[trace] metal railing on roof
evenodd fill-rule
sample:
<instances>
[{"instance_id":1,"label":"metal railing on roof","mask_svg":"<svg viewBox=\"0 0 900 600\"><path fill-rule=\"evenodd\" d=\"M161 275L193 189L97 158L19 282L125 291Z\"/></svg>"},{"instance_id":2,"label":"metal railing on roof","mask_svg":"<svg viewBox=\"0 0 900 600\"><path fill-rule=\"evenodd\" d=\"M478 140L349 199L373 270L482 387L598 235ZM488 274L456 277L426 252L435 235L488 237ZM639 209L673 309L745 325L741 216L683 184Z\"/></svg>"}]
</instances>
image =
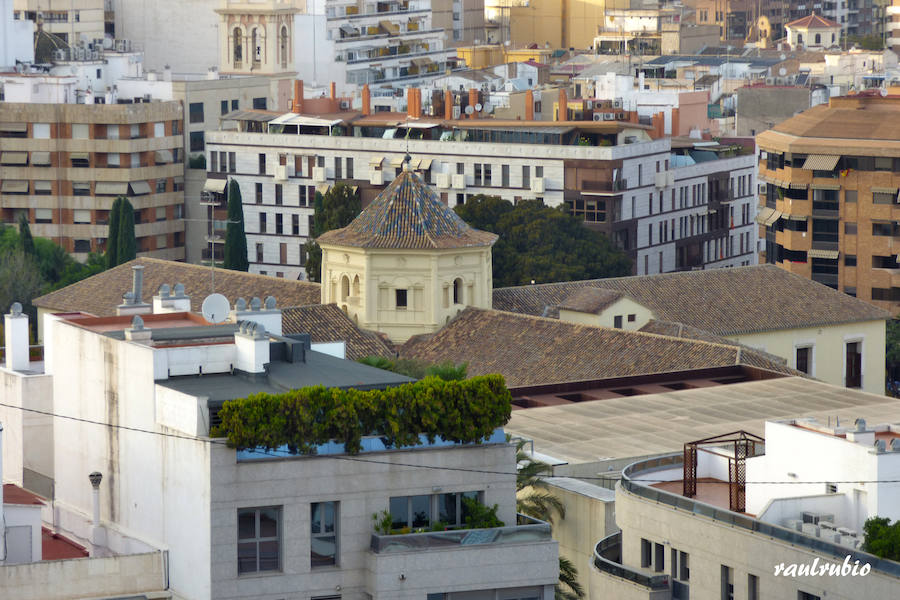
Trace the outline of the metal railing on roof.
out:
<instances>
[{"instance_id":1,"label":"metal railing on roof","mask_svg":"<svg viewBox=\"0 0 900 600\"><path fill-rule=\"evenodd\" d=\"M668 575L648 575L636 569L629 568L621 564L621 530L601 540L595 547L593 564L596 568L603 572L647 588L652 590L668 589Z\"/></svg>"},{"instance_id":2,"label":"metal railing on roof","mask_svg":"<svg viewBox=\"0 0 900 600\"><path fill-rule=\"evenodd\" d=\"M712 519L720 523L749 531L842 560L849 555L851 563L856 560L861 564L868 563L873 570L891 576L900 578L900 562L880 558L872 554L850 549L846 546L828 542L782 527L761 521L749 516L724 509L673 493L646 485L631 478L638 473L644 474L683 466L683 455L679 453L636 462L628 466L623 470L620 482L622 489L643 498L700 516Z\"/></svg>"},{"instance_id":3,"label":"metal railing on roof","mask_svg":"<svg viewBox=\"0 0 900 600\"><path fill-rule=\"evenodd\" d=\"M397 552L418 552L424 550L471 546L516 544L548 541L552 540L550 524L521 514L516 519L522 524L485 529L460 529L445 531L389 535L373 534L371 538L370 549L377 554Z\"/></svg>"}]
</instances>

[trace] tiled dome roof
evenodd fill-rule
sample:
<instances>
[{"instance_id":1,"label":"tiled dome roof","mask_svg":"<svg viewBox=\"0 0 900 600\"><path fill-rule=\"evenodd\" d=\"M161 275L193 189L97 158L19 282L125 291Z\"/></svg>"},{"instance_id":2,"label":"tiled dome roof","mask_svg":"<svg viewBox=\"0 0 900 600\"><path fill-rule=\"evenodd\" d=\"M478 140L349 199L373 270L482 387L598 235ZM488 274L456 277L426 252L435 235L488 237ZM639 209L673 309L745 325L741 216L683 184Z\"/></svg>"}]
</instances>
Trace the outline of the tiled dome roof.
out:
<instances>
[{"instance_id":1,"label":"tiled dome roof","mask_svg":"<svg viewBox=\"0 0 900 600\"><path fill-rule=\"evenodd\" d=\"M400 175L392 181L360 215L346 227L324 233L316 240L321 243L364 248L407 249L446 249L485 246L493 245L498 235L475 229L466 224L455 212L442 202L433 190L415 173L405 168Z\"/></svg>"}]
</instances>

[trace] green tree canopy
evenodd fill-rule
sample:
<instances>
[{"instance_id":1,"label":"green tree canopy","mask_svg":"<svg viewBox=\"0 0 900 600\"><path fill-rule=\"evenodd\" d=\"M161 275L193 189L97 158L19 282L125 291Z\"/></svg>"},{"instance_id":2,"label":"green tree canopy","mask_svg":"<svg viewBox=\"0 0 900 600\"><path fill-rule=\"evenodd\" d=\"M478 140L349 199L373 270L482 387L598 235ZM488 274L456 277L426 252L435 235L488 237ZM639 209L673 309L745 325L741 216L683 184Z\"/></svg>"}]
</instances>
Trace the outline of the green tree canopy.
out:
<instances>
[{"instance_id":1,"label":"green tree canopy","mask_svg":"<svg viewBox=\"0 0 900 600\"><path fill-rule=\"evenodd\" d=\"M134 209L128 198L122 198L119 214L117 245L117 256L118 264L122 264L132 260L136 257L136 243L135 228Z\"/></svg>"},{"instance_id":2,"label":"green tree canopy","mask_svg":"<svg viewBox=\"0 0 900 600\"><path fill-rule=\"evenodd\" d=\"M27 215L25 212L21 212L19 218L19 230L20 246L24 254L34 257L35 253L35 247L33 238L31 233Z\"/></svg>"},{"instance_id":3,"label":"green tree canopy","mask_svg":"<svg viewBox=\"0 0 900 600\"><path fill-rule=\"evenodd\" d=\"M309 241L306 246L307 252L306 272L309 280L319 282L321 278L321 248L312 240L328 231L344 227L350 224L361 211L361 202L351 186L338 182L323 196L317 192L315 196L314 209L314 222Z\"/></svg>"},{"instance_id":4,"label":"green tree canopy","mask_svg":"<svg viewBox=\"0 0 900 600\"><path fill-rule=\"evenodd\" d=\"M224 250L224 268L233 270L244 271L249 270L249 263L241 194L239 184L232 178L228 188L228 201L227 208L228 222L226 228L226 236Z\"/></svg>"},{"instance_id":5,"label":"green tree canopy","mask_svg":"<svg viewBox=\"0 0 900 600\"><path fill-rule=\"evenodd\" d=\"M493 196L476 195L454 210L469 224L475 228L499 234L499 238L493 248L493 286L500 287L550 282L580 280L628 275L632 272L629 258L611 244L605 235L587 228L580 219L567 214L563 208L550 208L535 200L521 201L517 205Z\"/></svg>"},{"instance_id":6,"label":"green tree canopy","mask_svg":"<svg viewBox=\"0 0 900 600\"><path fill-rule=\"evenodd\" d=\"M109 214L108 227L108 233L106 245L106 261L109 267L114 267L120 264L118 258L119 218L123 197L119 196L114 200Z\"/></svg>"},{"instance_id":7,"label":"green tree canopy","mask_svg":"<svg viewBox=\"0 0 900 600\"><path fill-rule=\"evenodd\" d=\"M882 558L886 558L895 561L900 561L900 520L890 523L890 519L882 517L873 517L866 521L863 528L865 536L863 550Z\"/></svg>"}]
</instances>

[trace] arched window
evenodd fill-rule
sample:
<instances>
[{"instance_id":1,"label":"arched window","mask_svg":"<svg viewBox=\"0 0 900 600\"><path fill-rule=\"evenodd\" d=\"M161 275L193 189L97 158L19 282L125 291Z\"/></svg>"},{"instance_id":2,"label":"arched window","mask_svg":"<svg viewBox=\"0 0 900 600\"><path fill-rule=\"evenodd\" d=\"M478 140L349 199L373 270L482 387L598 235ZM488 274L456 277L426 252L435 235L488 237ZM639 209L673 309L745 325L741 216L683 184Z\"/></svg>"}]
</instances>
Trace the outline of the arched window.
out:
<instances>
[{"instance_id":1,"label":"arched window","mask_svg":"<svg viewBox=\"0 0 900 600\"><path fill-rule=\"evenodd\" d=\"M252 34L251 39L252 43L251 46L253 54L253 63L259 63L261 59L261 49L260 40L258 30L255 26L252 30Z\"/></svg>"},{"instance_id":2,"label":"arched window","mask_svg":"<svg viewBox=\"0 0 900 600\"><path fill-rule=\"evenodd\" d=\"M462 279L458 278L453 281L453 304L463 304L463 283Z\"/></svg>"},{"instance_id":3,"label":"arched window","mask_svg":"<svg viewBox=\"0 0 900 600\"><path fill-rule=\"evenodd\" d=\"M815 43L816 45L820 45L821 43L821 34L817 33L815 35Z\"/></svg>"},{"instance_id":4,"label":"arched window","mask_svg":"<svg viewBox=\"0 0 900 600\"><path fill-rule=\"evenodd\" d=\"M286 26L282 26L280 33L279 40L279 48L281 67L286 69L288 61L288 31Z\"/></svg>"},{"instance_id":5,"label":"arched window","mask_svg":"<svg viewBox=\"0 0 900 600\"><path fill-rule=\"evenodd\" d=\"M836 40L836 36L833 32L831 35L831 40L832 44L834 44Z\"/></svg>"},{"instance_id":6,"label":"arched window","mask_svg":"<svg viewBox=\"0 0 900 600\"><path fill-rule=\"evenodd\" d=\"M242 64L242 37L240 27L235 27L233 31L233 62L236 68Z\"/></svg>"},{"instance_id":7,"label":"arched window","mask_svg":"<svg viewBox=\"0 0 900 600\"><path fill-rule=\"evenodd\" d=\"M348 276L344 275L341 279L341 293L340 298L341 302L345 302L347 298L350 294L350 280Z\"/></svg>"},{"instance_id":8,"label":"arched window","mask_svg":"<svg viewBox=\"0 0 900 600\"><path fill-rule=\"evenodd\" d=\"M354 278L352 286L352 295L355 297L359 297L360 293L360 279L357 274Z\"/></svg>"},{"instance_id":9,"label":"arched window","mask_svg":"<svg viewBox=\"0 0 900 600\"><path fill-rule=\"evenodd\" d=\"M803 43L803 38L802 34L798 33L797 36L797 41L798 45Z\"/></svg>"}]
</instances>

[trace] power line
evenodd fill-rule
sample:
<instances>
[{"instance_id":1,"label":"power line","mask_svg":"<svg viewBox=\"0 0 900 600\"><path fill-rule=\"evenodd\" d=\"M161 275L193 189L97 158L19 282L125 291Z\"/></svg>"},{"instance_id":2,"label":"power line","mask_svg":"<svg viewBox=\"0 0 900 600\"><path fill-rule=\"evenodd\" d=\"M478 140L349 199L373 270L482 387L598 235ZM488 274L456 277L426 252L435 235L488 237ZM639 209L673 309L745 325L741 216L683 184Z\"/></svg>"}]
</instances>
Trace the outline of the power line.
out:
<instances>
[{"instance_id":1,"label":"power line","mask_svg":"<svg viewBox=\"0 0 900 600\"><path fill-rule=\"evenodd\" d=\"M0 406L73 421L116 429L191 441L226 446L228 442L212 439L204 439L193 436L148 430L141 428L109 423L30 408L0 402ZM464 472L515 477L518 473L514 472L458 467L434 466L364 458L356 456L324 455L305 455L300 454L296 455L357 462L443 471ZM782 484L796 485L815 484L851 484L874 483L900 483L900 479L876 479L870 480L775 481L748 481L743 485ZM537 476L542 479L557 479L561 478L610 482L620 480L616 477L592 476L542 475ZM641 479L636 481L651 483L671 482L674 480L654 479ZM244 451L272 457L269 452L252 449ZM730 485L730 481L706 481L704 484L723 484Z\"/></svg>"}]
</instances>

